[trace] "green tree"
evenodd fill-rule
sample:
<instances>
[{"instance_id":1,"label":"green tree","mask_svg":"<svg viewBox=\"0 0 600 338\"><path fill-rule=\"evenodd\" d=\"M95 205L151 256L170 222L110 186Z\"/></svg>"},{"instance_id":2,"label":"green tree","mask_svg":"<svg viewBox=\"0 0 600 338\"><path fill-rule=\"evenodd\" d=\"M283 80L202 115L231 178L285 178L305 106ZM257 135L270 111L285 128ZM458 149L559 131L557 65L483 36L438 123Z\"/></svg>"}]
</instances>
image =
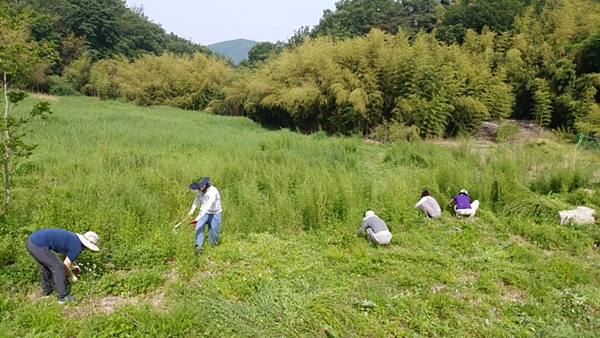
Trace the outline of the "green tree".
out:
<instances>
[{"instance_id":1,"label":"green tree","mask_svg":"<svg viewBox=\"0 0 600 338\"><path fill-rule=\"evenodd\" d=\"M288 41L285 46L296 46L301 44L304 40L306 38L310 37L310 31L311 33L310 27L306 26L302 26L297 30L295 30L293 35L292 36Z\"/></svg>"},{"instance_id":2,"label":"green tree","mask_svg":"<svg viewBox=\"0 0 600 338\"><path fill-rule=\"evenodd\" d=\"M374 27L390 34L396 34L401 26L412 37L421 30L431 32L437 25L440 2L435 0L408 0L404 1L384 0L343 0L336 3L336 11L326 10L320 22L310 33L311 38L325 35L337 38L346 38L367 35Z\"/></svg>"},{"instance_id":3,"label":"green tree","mask_svg":"<svg viewBox=\"0 0 600 338\"><path fill-rule=\"evenodd\" d=\"M70 63L63 71L63 75L75 89L82 93L83 93L83 89L87 84L90 78L90 73L92 66L92 61L88 54L84 54L79 58Z\"/></svg>"},{"instance_id":4,"label":"green tree","mask_svg":"<svg viewBox=\"0 0 600 338\"><path fill-rule=\"evenodd\" d=\"M108 58L118 55L123 55L132 60L140 55L149 54L162 55L165 51L180 54L187 54L192 56L196 51L210 56L212 53L208 48L177 36L172 33L166 34L165 30L158 24L151 21L143 12L143 6L126 6L126 2L121 0L24 0L14 1L0 0L0 2L16 10L29 8L40 17L30 26L32 35L37 42L52 42L59 46L61 60L55 64L52 70L54 74L62 75L63 69L69 66L71 62L80 58L85 54L91 57L92 61Z\"/></svg>"},{"instance_id":5,"label":"green tree","mask_svg":"<svg viewBox=\"0 0 600 338\"><path fill-rule=\"evenodd\" d=\"M589 135L596 137L600 137L600 107L595 98L598 93L598 88L600 88L600 74L596 73L589 74L585 74L578 78L574 85L574 97L575 101L571 103L572 108L571 111L575 121L574 125L577 130Z\"/></svg>"},{"instance_id":6,"label":"green tree","mask_svg":"<svg viewBox=\"0 0 600 338\"><path fill-rule=\"evenodd\" d=\"M581 43L580 51L577 56L578 60L578 73L582 74L589 73L600 73L600 30L594 34Z\"/></svg>"},{"instance_id":7,"label":"green tree","mask_svg":"<svg viewBox=\"0 0 600 338\"><path fill-rule=\"evenodd\" d=\"M131 10L123 10L121 15L116 19L120 36L115 47L115 52L121 54L128 56L130 58L134 58L146 53L153 53L156 55L161 55L165 44L165 31L159 25L152 23L149 19L143 12L144 7L132 7Z\"/></svg>"},{"instance_id":8,"label":"green tree","mask_svg":"<svg viewBox=\"0 0 600 338\"><path fill-rule=\"evenodd\" d=\"M511 29L516 16L522 14L528 6L538 1L536 0L463 0L447 6L445 14L437 32L437 37L442 40L448 43L462 43L466 33L467 29L473 29L478 32L482 31L484 26L488 26L491 30L498 33L507 31Z\"/></svg>"},{"instance_id":9,"label":"green tree","mask_svg":"<svg viewBox=\"0 0 600 338\"><path fill-rule=\"evenodd\" d=\"M208 47L192 43L190 40L187 40L172 33L169 33L166 37L164 48L164 52L171 52L177 54L186 54L192 57L196 52L204 54L208 56L213 55L213 54Z\"/></svg>"},{"instance_id":10,"label":"green tree","mask_svg":"<svg viewBox=\"0 0 600 338\"><path fill-rule=\"evenodd\" d=\"M444 46L435 39L432 33L419 33L412 41L402 28L395 36L375 29L365 36L339 40L328 37L309 39L294 48L284 49L278 56L259 66L246 80L245 89L237 85L226 90L227 94L236 96L236 100L230 103L243 107L248 115L258 121L308 132L322 130L332 134L352 134L369 135L380 126L391 125L407 128L423 137L442 137L447 135L471 133L478 128L481 121L490 118L504 118L509 116L514 99L510 87L502 82L503 77L494 74L491 68L491 54L480 46L492 46L493 36L486 36L472 43L472 50L456 46Z\"/></svg>"},{"instance_id":11,"label":"green tree","mask_svg":"<svg viewBox=\"0 0 600 338\"><path fill-rule=\"evenodd\" d=\"M550 124L552 117L552 102L550 94L550 89L545 79L535 78L533 86L533 100L534 102L532 114L535 118L535 122L542 126L547 126Z\"/></svg>"},{"instance_id":12,"label":"green tree","mask_svg":"<svg viewBox=\"0 0 600 338\"><path fill-rule=\"evenodd\" d=\"M505 71L507 82L511 84L517 98L513 117L519 119L530 119L541 122L540 117L547 118L548 108L551 113L550 127L572 127L582 115L583 107L587 107L590 103L587 93L587 81L581 81L584 62L577 58L586 47L593 46L593 36L600 27L600 4L594 1L578 0L548 0L541 9L528 8L521 16L516 17L510 39L503 42L502 51L497 48L496 66ZM547 105L546 98L551 99L551 106ZM535 78L543 80L544 84Z\"/></svg>"},{"instance_id":13,"label":"green tree","mask_svg":"<svg viewBox=\"0 0 600 338\"><path fill-rule=\"evenodd\" d=\"M251 47L248 53L248 62L253 65L260 61L261 62L265 62L270 56L275 55L280 52L282 47L282 43L261 42Z\"/></svg>"},{"instance_id":14,"label":"green tree","mask_svg":"<svg viewBox=\"0 0 600 338\"><path fill-rule=\"evenodd\" d=\"M377 27L392 34L396 34L399 27L404 28L410 36L416 35L419 31L432 32L437 25L441 6L437 0L409 0L394 3L396 4L387 14L381 22L376 22Z\"/></svg>"},{"instance_id":15,"label":"green tree","mask_svg":"<svg viewBox=\"0 0 600 338\"><path fill-rule=\"evenodd\" d=\"M341 0L335 4L336 11L325 10L322 18L319 24L315 27L311 33L312 37L327 35L336 38L344 38L360 36L367 34L374 26L374 22L377 16L383 15L383 13L387 12L394 3L394 0Z\"/></svg>"},{"instance_id":16,"label":"green tree","mask_svg":"<svg viewBox=\"0 0 600 338\"><path fill-rule=\"evenodd\" d=\"M60 22L77 36L85 36L90 44L90 51L94 57L98 58L110 56L112 49L119 43L118 17L117 6L122 4L115 0L71 0L68 5L62 8L62 10Z\"/></svg>"},{"instance_id":17,"label":"green tree","mask_svg":"<svg viewBox=\"0 0 600 338\"><path fill-rule=\"evenodd\" d=\"M83 87L84 92L97 96L102 99L119 99L143 106L163 105L192 110L204 110L209 111L209 103L214 100L224 99L221 91L225 83L229 83L235 70L231 65L216 57L209 57L200 53L195 53L192 57L170 53L165 53L159 57L151 54L141 56L132 62L123 57L112 59L101 60L93 64L90 70L90 81ZM217 113L222 113L219 107Z\"/></svg>"},{"instance_id":18,"label":"green tree","mask_svg":"<svg viewBox=\"0 0 600 338\"><path fill-rule=\"evenodd\" d=\"M56 54L54 44L40 44L31 40L29 27L34 20L34 14L28 10L18 11L10 9L4 4L0 4L0 90L1 98L4 108L0 121L0 138L2 145L0 149L0 159L2 163L2 170L4 181L4 204L1 210L5 211L8 207L11 199L10 180L12 170L19 159L25 158L31 154L36 145L25 143L23 139L27 132L27 126L32 119L38 116L44 117L51 112L49 102L40 102L35 105L27 117L16 117L13 113L16 106L28 95L24 91L17 90L27 84L30 70L38 64L54 60Z\"/></svg>"}]
</instances>

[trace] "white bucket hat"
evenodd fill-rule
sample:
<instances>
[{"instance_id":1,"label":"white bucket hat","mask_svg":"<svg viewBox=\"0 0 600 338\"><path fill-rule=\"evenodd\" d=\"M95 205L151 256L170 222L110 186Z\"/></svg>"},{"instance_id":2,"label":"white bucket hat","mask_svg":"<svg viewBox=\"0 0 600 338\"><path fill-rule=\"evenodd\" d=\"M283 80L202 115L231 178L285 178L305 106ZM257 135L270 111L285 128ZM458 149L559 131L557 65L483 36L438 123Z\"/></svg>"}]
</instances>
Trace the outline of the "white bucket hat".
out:
<instances>
[{"instance_id":1,"label":"white bucket hat","mask_svg":"<svg viewBox=\"0 0 600 338\"><path fill-rule=\"evenodd\" d=\"M466 189L461 189L459 193L459 194L462 193L463 193L468 196L468 193Z\"/></svg>"},{"instance_id":2,"label":"white bucket hat","mask_svg":"<svg viewBox=\"0 0 600 338\"><path fill-rule=\"evenodd\" d=\"M77 234L77 235L82 243L88 248L94 251L99 251L97 244L99 240L99 239L98 235L94 232L93 231L89 231L84 234L85 235Z\"/></svg>"},{"instance_id":3,"label":"white bucket hat","mask_svg":"<svg viewBox=\"0 0 600 338\"><path fill-rule=\"evenodd\" d=\"M365 217L363 218L363 222L367 220L368 218L372 217L376 216L375 215L374 211L370 210L365 212Z\"/></svg>"}]
</instances>

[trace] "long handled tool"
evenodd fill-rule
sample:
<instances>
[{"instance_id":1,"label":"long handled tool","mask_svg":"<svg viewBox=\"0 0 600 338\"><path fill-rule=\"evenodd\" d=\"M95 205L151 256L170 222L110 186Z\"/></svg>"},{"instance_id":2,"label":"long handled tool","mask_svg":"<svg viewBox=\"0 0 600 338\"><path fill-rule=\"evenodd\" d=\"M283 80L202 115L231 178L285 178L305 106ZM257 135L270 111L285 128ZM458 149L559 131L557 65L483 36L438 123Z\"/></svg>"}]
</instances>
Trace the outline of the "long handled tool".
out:
<instances>
[{"instance_id":1,"label":"long handled tool","mask_svg":"<svg viewBox=\"0 0 600 338\"><path fill-rule=\"evenodd\" d=\"M183 220L176 224L173 228L173 232L176 234L177 234L176 228L178 227L189 218L189 214L188 216L186 216Z\"/></svg>"}]
</instances>

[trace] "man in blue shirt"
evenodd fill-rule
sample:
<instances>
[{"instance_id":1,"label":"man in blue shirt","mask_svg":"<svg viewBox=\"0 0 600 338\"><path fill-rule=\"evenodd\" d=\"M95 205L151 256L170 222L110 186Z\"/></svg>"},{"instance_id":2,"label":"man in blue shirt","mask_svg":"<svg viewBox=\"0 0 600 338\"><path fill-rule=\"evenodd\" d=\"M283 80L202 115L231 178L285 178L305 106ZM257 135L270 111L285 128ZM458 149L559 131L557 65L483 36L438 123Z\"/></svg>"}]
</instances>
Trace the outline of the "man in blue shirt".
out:
<instances>
[{"instance_id":1,"label":"man in blue shirt","mask_svg":"<svg viewBox=\"0 0 600 338\"><path fill-rule=\"evenodd\" d=\"M82 235L70 232L66 230L53 228L39 230L31 234L26 241L26 247L29 252L37 262L41 273L40 279L42 288L43 296L49 296L55 287L58 294L57 298L59 303L74 302L74 298L68 293L66 285L68 276L70 282L75 282L77 278L70 269L71 265L75 266L76 270L80 270L75 260L84 249L89 249L95 251L100 250L97 246L99 239L96 233L90 231ZM55 252L63 255L65 261L62 261L56 256Z\"/></svg>"},{"instance_id":2,"label":"man in blue shirt","mask_svg":"<svg viewBox=\"0 0 600 338\"><path fill-rule=\"evenodd\" d=\"M466 189L461 189L458 195L457 195L451 199L450 203L456 202L454 208L457 218L464 216L473 217L477 210L479 205L479 201L477 200L470 202L470 198Z\"/></svg>"}]
</instances>

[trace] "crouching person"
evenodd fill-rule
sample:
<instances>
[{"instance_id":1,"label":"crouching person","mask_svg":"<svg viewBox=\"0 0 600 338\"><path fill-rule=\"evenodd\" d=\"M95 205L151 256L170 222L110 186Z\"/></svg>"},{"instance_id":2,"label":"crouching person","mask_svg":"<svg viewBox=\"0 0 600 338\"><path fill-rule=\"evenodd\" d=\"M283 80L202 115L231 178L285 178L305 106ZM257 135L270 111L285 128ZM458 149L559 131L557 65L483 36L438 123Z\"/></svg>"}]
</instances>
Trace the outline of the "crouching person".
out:
<instances>
[{"instance_id":1,"label":"crouching person","mask_svg":"<svg viewBox=\"0 0 600 338\"><path fill-rule=\"evenodd\" d=\"M360 227L355 235L356 236L366 230L368 240L375 243L380 244L389 244L391 240L392 235L387 226L385 222L380 218L376 216L374 212L369 210L365 214L362 226Z\"/></svg>"},{"instance_id":2,"label":"crouching person","mask_svg":"<svg viewBox=\"0 0 600 338\"><path fill-rule=\"evenodd\" d=\"M454 207L455 212L458 219L462 216L473 217L475 214L479 206L479 201L477 200L471 202L467 190L461 189L458 195L457 195L451 199L450 203L457 203Z\"/></svg>"},{"instance_id":3,"label":"crouching person","mask_svg":"<svg viewBox=\"0 0 600 338\"><path fill-rule=\"evenodd\" d=\"M56 287L58 303L63 304L67 302L75 302L75 300L69 293L67 289L67 277L70 282L78 281L71 270L71 265L80 272L80 270L75 260L85 248L94 251L100 250L97 245L99 238L96 233L91 231L87 232L83 235L74 233L66 230L53 228L48 228L36 231L29 236L26 242L26 248L38 264L41 274L40 278L43 296L49 296ZM60 261L55 252L63 255L64 261Z\"/></svg>"},{"instance_id":4,"label":"crouching person","mask_svg":"<svg viewBox=\"0 0 600 338\"><path fill-rule=\"evenodd\" d=\"M422 211L428 219L433 219L437 218L441 216L442 211L438 203L434 198L430 196L429 190L424 190L421 195L421 199L415 204L414 208L422 207L421 208Z\"/></svg>"}]
</instances>

